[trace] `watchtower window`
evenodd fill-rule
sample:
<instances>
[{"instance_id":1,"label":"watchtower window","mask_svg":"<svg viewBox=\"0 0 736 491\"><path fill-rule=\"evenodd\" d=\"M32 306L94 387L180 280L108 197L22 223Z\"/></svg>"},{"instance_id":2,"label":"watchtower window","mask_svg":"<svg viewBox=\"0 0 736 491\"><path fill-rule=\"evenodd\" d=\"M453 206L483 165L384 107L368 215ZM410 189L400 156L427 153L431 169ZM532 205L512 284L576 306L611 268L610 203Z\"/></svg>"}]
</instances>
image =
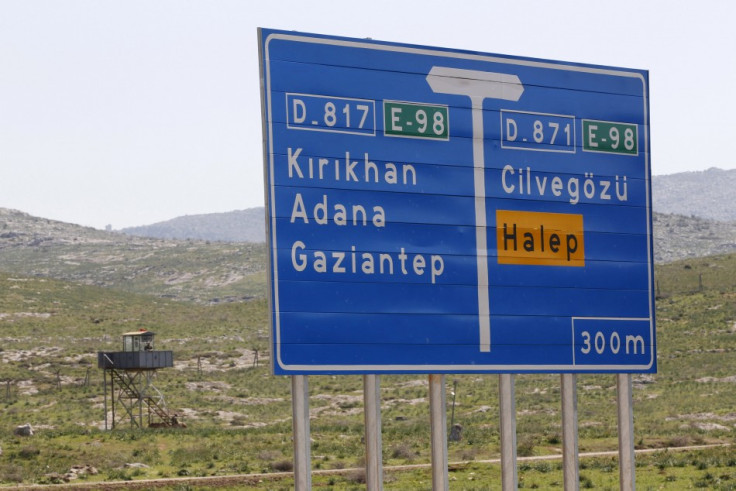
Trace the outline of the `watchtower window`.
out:
<instances>
[{"instance_id":1,"label":"watchtower window","mask_svg":"<svg viewBox=\"0 0 736 491\"><path fill-rule=\"evenodd\" d=\"M154 333L147 331L142 331L138 332L134 332L123 334L123 351L128 352L146 351L153 350L153 343Z\"/></svg>"},{"instance_id":2,"label":"watchtower window","mask_svg":"<svg viewBox=\"0 0 736 491\"><path fill-rule=\"evenodd\" d=\"M153 349L153 333L148 332L140 336L140 350L144 350L148 351Z\"/></svg>"}]
</instances>

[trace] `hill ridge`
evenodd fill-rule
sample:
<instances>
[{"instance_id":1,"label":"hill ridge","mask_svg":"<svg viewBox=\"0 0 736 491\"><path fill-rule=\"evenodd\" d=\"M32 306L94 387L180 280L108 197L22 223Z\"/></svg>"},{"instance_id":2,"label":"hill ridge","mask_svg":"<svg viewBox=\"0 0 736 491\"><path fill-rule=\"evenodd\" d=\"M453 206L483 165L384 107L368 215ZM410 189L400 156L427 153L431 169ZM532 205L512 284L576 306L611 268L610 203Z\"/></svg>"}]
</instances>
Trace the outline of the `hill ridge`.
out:
<instances>
[{"instance_id":1,"label":"hill ridge","mask_svg":"<svg viewBox=\"0 0 736 491\"><path fill-rule=\"evenodd\" d=\"M653 209L657 212L692 216L721 221L736 221L736 207L729 206L734 200L734 189L736 189L736 169L726 170L715 167L702 171L691 171L652 177Z\"/></svg>"},{"instance_id":2,"label":"hill ridge","mask_svg":"<svg viewBox=\"0 0 736 491\"><path fill-rule=\"evenodd\" d=\"M165 239L184 239L209 240L231 242L265 242L265 212L263 207L256 207L243 210L235 210L230 212L187 215L148 225L124 228L119 231L124 234Z\"/></svg>"},{"instance_id":3,"label":"hill ridge","mask_svg":"<svg viewBox=\"0 0 736 491\"><path fill-rule=\"evenodd\" d=\"M266 262L264 243L239 243L160 239L134 236L35 217L20 211L0 208L0 272L32 277L44 277L141 293L167 298L204 303L239 301L265 296L266 286L265 272Z\"/></svg>"}]
</instances>

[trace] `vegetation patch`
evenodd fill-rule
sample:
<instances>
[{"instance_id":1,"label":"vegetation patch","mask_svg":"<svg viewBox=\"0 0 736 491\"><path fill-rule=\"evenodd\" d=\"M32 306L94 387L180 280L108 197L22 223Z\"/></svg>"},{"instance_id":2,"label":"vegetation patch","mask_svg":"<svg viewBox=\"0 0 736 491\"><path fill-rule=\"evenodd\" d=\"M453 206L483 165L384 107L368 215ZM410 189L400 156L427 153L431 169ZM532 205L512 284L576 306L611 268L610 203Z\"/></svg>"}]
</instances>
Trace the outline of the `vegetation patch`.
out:
<instances>
[{"instance_id":1,"label":"vegetation patch","mask_svg":"<svg viewBox=\"0 0 736 491\"><path fill-rule=\"evenodd\" d=\"M184 292L175 299L162 297L144 278L166 277L167 263L152 264L157 255L139 259L151 269L140 272L141 282L129 290L90 283L83 274L63 281L42 276L44 250L40 247L33 275L22 276L15 269L30 257L3 253L0 259L0 330L0 485L48 483L77 466L92 466L99 472L77 477L85 482L288 472L293 461L290 380L270 375L267 302L263 283L248 286L258 293L246 301L210 302ZM735 482L733 449L669 452L666 448L734 441L736 387L736 255L692 259L657 266L658 374L634 376L635 447L658 452L637 458L637 483L643 489L728 488ZM157 332L157 349L174 351L174 368L158 371L153 382L165 396L168 408L187 423L187 428L139 429L125 424L106 432L102 373L97 367L97 352L120 349L121 333L144 328ZM468 462L452 471L453 486L463 489L487 489L499 481L498 466L484 463L499 457L498 377L490 375L459 375L448 378L448 391L455 386L454 423L462 425L462 439L448 443L450 460ZM354 470L365 462L362 376L315 376L309 378L313 468ZM426 376L384 375L381 379L383 461L386 466L430 463L428 384ZM561 450L560 375L531 374L516 376L518 455L559 455ZM581 453L617 449L616 384L613 375L578 375L579 449ZM562 477L558 461L524 463L519 466L520 487L546 489L561 487ZM581 487L616 488L618 478L615 458L581 460ZM431 488L431 473L426 468L384 473L395 489ZM363 486L364 474L314 476L315 487L354 489ZM218 263L209 251L194 244L181 247L177 261L188 262L191 255L201 254L199 264ZM289 489L292 483L281 478L250 485L264 489ZM15 427L30 422L35 434L26 437L14 435ZM236 297L248 296L229 283ZM89 262L103 253L89 251ZM171 282L167 288L178 288L186 283ZM110 278L118 274L111 265Z\"/></svg>"}]
</instances>

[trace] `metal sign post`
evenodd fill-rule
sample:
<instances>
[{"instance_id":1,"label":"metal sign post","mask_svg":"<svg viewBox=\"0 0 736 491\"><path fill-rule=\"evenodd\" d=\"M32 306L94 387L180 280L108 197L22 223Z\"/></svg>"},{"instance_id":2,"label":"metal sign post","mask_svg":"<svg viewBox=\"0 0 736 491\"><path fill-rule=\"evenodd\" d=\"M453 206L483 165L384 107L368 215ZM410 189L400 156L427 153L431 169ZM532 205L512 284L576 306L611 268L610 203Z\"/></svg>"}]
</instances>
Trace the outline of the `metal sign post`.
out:
<instances>
[{"instance_id":1,"label":"metal sign post","mask_svg":"<svg viewBox=\"0 0 736 491\"><path fill-rule=\"evenodd\" d=\"M366 454L366 483L368 491L379 491L383 489L382 444L381 425L380 402L380 377L377 375L363 375L364 391L365 438Z\"/></svg>"},{"instance_id":2,"label":"metal sign post","mask_svg":"<svg viewBox=\"0 0 736 491\"><path fill-rule=\"evenodd\" d=\"M579 467L578 444L578 426L577 393L576 386L577 374L561 374L561 381L562 436L563 450L563 465L564 487L565 491L577 491L579 488Z\"/></svg>"},{"instance_id":3,"label":"metal sign post","mask_svg":"<svg viewBox=\"0 0 736 491\"><path fill-rule=\"evenodd\" d=\"M299 375L295 375L291 377L292 379L292 407L293 429L294 457L294 473L295 489L298 491L307 491L311 490L311 453L310 434L308 380L307 376Z\"/></svg>"},{"instance_id":4,"label":"metal sign post","mask_svg":"<svg viewBox=\"0 0 736 491\"><path fill-rule=\"evenodd\" d=\"M448 465L447 437L446 414L446 398L445 375L431 374L429 378L430 425L431 427L431 454L433 491L447 491L449 488Z\"/></svg>"},{"instance_id":5,"label":"metal sign post","mask_svg":"<svg viewBox=\"0 0 736 491\"><path fill-rule=\"evenodd\" d=\"M517 446L516 423L515 396L515 376L512 374L499 374L499 399L500 421L501 454L502 478L502 487L503 491L512 491L517 489L518 485L517 462Z\"/></svg>"},{"instance_id":6,"label":"metal sign post","mask_svg":"<svg viewBox=\"0 0 736 491\"><path fill-rule=\"evenodd\" d=\"M618 424L620 489L623 491L633 491L635 488L635 462L633 422L632 379L631 374L616 374L617 382L617 404Z\"/></svg>"}]
</instances>

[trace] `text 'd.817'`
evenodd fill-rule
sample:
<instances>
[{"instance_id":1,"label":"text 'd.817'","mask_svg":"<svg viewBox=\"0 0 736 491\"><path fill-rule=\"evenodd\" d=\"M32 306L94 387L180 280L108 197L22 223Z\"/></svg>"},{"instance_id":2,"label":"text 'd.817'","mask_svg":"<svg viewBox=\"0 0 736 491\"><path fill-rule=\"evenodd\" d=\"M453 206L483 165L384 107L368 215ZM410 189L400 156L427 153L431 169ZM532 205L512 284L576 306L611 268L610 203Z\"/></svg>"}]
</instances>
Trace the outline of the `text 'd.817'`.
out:
<instances>
[{"instance_id":1,"label":"text 'd.817'","mask_svg":"<svg viewBox=\"0 0 736 491\"><path fill-rule=\"evenodd\" d=\"M287 127L291 129L357 134L375 136L375 101L371 100L304 94L286 93L286 105Z\"/></svg>"}]
</instances>

